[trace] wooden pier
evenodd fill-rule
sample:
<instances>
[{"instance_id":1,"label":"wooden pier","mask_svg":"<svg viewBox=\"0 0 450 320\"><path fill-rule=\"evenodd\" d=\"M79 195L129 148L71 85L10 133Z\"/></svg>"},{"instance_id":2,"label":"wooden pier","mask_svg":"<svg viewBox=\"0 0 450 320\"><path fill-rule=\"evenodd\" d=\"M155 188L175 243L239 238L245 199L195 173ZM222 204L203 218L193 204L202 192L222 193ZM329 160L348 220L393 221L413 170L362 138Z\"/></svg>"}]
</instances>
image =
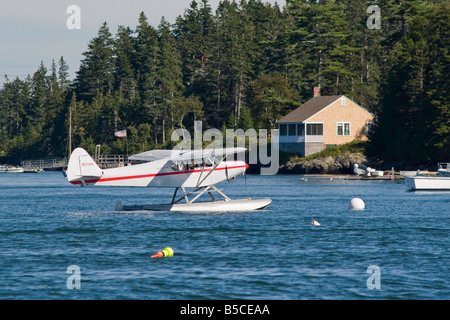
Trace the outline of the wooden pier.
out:
<instances>
[{"instance_id":1,"label":"wooden pier","mask_svg":"<svg viewBox=\"0 0 450 320\"><path fill-rule=\"evenodd\" d=\"M40 171L44 170L53 171L57 171L62 170L67 167L68 159L60 158L51 158L49 159L27 160L21 162L21 167L25 170L31 171L35 170Z\"/></svg>"},{"instance_id":2,"label":"wooden pier","mask_svg":"<svg viewBox=\"0 0 450 320\"><path fill-rule=\"evenodd\" d=\"M350 180L404 180L404 176L400 175L393 175L375 176L352 176L350 175L345 179Z\"/></svg>"},{"instance_id":3,"label":"wooden pier","mask_svg":"<svg viewBox=\"0 0 450 320\"><path fill-rule=\"evenodd\" d=\"M67 168L68 162L68 158L48 158L50 159L26 160L21 162L21 167L27 170L61 171ZM128 165L128 155L100 155L94 158L95 162L103 169L109 168L120 167Z\"/></svg>"},{"instance_id":4,"label":"wooden pier","mask_svg":"<svg viewBox=\"0 0 450 320\"><path fill-rule=\"evenodd\" d=\"M103 169L110 168L121 167L125 166L129 164L128 157L127 155L100 155L96 157L93 158L99 167Z\"/></svg>"},{"instance_id":5,"label":"wooden pier","mask_svg":"<svg viewBox=\"0 0 450 320\"><path fill-rule=\"evenodd\" d=\"M300 180L304 180L305 181L309 179L307 178L334 180L332 179L341 180L364 180L369 181L382 180L387 181L400 180L404 180L404 176L396 173L394 175L372 176L359 176L355 175L337 174L302 174Z\"/></svg>"}]
</instances>

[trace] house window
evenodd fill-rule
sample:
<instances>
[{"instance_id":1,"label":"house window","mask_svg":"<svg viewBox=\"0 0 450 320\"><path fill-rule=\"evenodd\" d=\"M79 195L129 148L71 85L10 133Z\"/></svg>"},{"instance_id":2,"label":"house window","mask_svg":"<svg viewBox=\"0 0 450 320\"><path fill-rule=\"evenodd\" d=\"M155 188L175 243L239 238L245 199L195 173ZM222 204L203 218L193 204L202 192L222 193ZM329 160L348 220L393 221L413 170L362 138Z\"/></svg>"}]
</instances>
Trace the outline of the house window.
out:
<instances>
[{"instance_id":1,"label":"house window","mask_svg":"<svg viewBox=\"0 0 450 320\"><path fill-rule=\"evenodd\" d=\"M287 124L280 124L280 136L287 136Z\"/></svg>"},{"instance_id":2,"label":"house window","mask_svg":"<svg viewBox=\"0 0 450 320\"><path fill-rule=\"evenodd\" d=\"M307 124L307 135L323 135L323 124Z\"/></svg>"},{"instance_id":3,"label":"house window","mask_svg":"<svg viewBox=\"0 0 450 320\"><path fill-rule=\"evenodd\" d=\"M298 136L304 136L304 125L303 123L299 123L298 125L297 123L297 132Z\"/></svg>"},{"instance_id":4,"label":"house window","mask_svg":"<svg viewBox=\"0 0 450 320\"><path fill-rule=\"evenodd\" d=\"M369 135L373 133L373 122L367 122L367 134Z\"/></svg>"},{"instance_id":5,"label":"house window","mask_svg":"<svg viewBox=\"0 0 450 320\"><path fill-rule=\"evenodd\" d=\"M346 106L346 100L347 99L343 98L341 100L341 106Z\"/></svg>"},{"instance_id":6,"label":"house window","mask_svg":"<svg viewBox=\"0 0 450 320\"><path fill-rule=\"evenodd\" d=\"M337 122L337 136L350 136L350 123L343 122L339 122L338 124Z\"/></svg>"},{"instance_id":7,"label":"house window","mask_svg":"<svg viewBox=\"0 0 450 320\"><path fill-rule=\"evenodd\" d=\"M288 124L288 135L291 136L296 136L296 124Z\"/></svg>"}]
</instances>

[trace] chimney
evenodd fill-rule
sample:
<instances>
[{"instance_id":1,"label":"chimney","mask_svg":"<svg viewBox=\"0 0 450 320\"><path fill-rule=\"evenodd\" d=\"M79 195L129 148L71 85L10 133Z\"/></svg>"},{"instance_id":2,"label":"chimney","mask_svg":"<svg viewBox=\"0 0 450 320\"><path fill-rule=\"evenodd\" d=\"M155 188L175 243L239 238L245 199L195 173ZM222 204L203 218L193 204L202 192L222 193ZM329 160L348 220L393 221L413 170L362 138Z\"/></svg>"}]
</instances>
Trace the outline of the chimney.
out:
<instances>
[{"instance_id":1,"label":"chimney","mask_svg":"<svg viewBox=\"0 0 450 320\"><path fill-rule=\"evenodd\" d=\"M319 97L320 95L320 87L314 87L314 97Z\"/></svg>"}]
</instances>

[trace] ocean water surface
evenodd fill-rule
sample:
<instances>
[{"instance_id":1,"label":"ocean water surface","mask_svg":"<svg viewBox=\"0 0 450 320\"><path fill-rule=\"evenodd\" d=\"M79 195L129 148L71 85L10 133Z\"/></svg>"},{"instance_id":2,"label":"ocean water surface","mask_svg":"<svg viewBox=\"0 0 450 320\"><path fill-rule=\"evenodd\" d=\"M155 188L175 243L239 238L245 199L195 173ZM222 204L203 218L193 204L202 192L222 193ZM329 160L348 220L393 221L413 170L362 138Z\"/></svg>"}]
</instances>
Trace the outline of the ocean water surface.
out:
<instances>
[{"instance_id":1,"label":"ocean water surface","mask_svg":"<svg viewBox=\"0 0 450 320\"><path fill-rule=\"evenodd\" d=\"M46 172L38 174L0 174L0 299L7 299L148 299L152 300L261 299L291 300L306 299L450 299L449 237L450 209L450 192L407 192L403 181L353 181L327 177L302 179L297 175L258 176L251 175L218 185L230 198L271 198L273 202L265 210L248 212L212 213L137 212L114 212L116 201L121 200L126 204L164 203L171 200L173 189L105 187L82 187L70 185L60 172ZM354 196L364 200L366 208L361 211L349 210L348 203ZM155 259L149 257L167 246L173 247L175 256ZM70 285L74 275L78 277L78 289L69 289ZM79 274L73 273L71 266L79 267ZM311 225L313 218L319 222L320 226Z\"/></svg>"}]
</instances>

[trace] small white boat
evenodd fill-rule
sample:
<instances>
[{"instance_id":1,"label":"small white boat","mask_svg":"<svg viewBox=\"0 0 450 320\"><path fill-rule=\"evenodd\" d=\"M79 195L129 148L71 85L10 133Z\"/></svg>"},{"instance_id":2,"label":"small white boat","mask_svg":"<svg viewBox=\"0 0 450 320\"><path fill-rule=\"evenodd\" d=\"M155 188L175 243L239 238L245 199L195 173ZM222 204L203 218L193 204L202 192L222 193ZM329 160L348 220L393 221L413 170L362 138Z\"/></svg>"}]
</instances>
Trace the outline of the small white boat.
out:
<instances>
[{"instance_id":1,"label":"small white boat","mask_svg":"<svg viewBox=\"0 0 450 320\"><path fill-rule=\"evenodd\" d=\"M1 165L0 168L0 173L23 173L24 171L24 169L20 167L9 166L5 165Z\"/></svg>"},{"instance_id":2,"label":"small white boat","mask_svg":"<svg viewBox=\"0 0 450 320\"><path fill-rule=\"evenodd\" d=\"M263 209L271 203L271 199L242 199L238 200L227 200L211 201L188 203L155 204L143 205L131 205L127 206L123 205L121 201L117 202L115 209L115 211L165 211L188 212L218 212L235 211L237 212L259 210Z\"/></svg>"},{"instance_id":3,"label":"small white boat","mask_svg":"<svg viewBox=\"0 0 450 320\"><path fill-rule=\"evenodd\" d=\"M368 167L363 164L354 164L353 169L354 173L358 176L371 177L381 177L384 175L384 171L374 169L370 167Z\"/></svg>"},{"instance_id":4,"label":"small white boat","mask_svg":"<svg viewBox=\"0 0 450 320\"><path fill-rule=\"evenodd\" d=\"M424 174L423 172L418 170L415 176L405 176L405 185L407 189L412 191L419 190L450 190L450 163L438 163L438 169L437 173L431 174Z\"/></svg>"},{"instance_id":5,"label":"small white boat","mask_svg":"<svg viewBox=\"0 0 450 320\"><path fill-rule=\"evenodd\" d=\"M411 171L399 171L399 174L404 177L408 176L411 177L417 175L428 175L429 173L429 171L427 170L419 170L413 171L409 170Z\"/></svg>"},{"instance_id":6,"label":"small white boat","mask_svg":"<svg viewBox=\"0 0 450 320\"><path fill-rule=\"evenodd\" d=\"M431 176L417 175L415 176L405 176L405 185L407 189L412 191L419 190L450 190L450 176L446 177L438 176Z\"/></svg>"},{"instance_id":7,"label":"small white boat","mask_svg":"<svg viewBox=\"0 0 450 320\"><path fill-rule=\"evenodd\" d=\"M438 163L438 175L442 177L450 177L450 163Z\"/></svg>"}]
</instances>

